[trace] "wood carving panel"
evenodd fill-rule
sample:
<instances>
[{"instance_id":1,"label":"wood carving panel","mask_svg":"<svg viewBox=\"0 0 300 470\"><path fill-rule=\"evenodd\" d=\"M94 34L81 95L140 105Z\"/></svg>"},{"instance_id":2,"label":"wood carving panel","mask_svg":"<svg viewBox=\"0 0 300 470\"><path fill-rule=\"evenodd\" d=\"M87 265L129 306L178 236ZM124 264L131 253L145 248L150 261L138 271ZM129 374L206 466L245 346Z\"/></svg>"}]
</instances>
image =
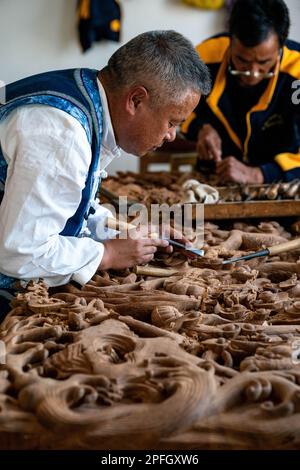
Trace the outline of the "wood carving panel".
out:
<instances>
[{"instance_id":1,"label":"wood carving panel","mask_svg":"<svg viewBox=\"0 0 300 470\"><path fill-rule=\"evenodd\" d=\"M194 262L177 253L172 256L159 255L153 265L162 268L173 268L174 275L160 278L136 274L129 271L114 273L99 273L81 290L71 284L50 292L43 282L31 284L14 299L11 311L1 325L1 339L6 345L6 363L0 366L0 448L54 449L296 449L300 447L300 275L299 253L295 252L268 259L254 259L246 263L222 268L221 259L290 239L291 235L276 223L262 223L258 227L237 224L227 231L209 223L205 227L205 260Z\"/></svg>"}]
</instances>

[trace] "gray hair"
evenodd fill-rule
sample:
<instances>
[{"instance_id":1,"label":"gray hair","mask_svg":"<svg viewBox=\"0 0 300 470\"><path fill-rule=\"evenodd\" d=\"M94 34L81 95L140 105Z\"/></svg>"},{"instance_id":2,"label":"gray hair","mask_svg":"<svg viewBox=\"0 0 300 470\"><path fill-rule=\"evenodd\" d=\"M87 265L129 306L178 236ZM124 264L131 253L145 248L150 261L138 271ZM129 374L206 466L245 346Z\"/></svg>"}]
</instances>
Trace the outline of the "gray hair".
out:
<instances>
[{"instance_id":1,"label":"gray hair","mask_svg":"<svg viewBox=\"0 0 300 470\"><path fill-rule=\"evenodd\" d=\"M110 58L104 70L108 73L110 85L113 88L142 85L155 92L154 96L156 101L176 101L189 90L206 95L210 91L211 83L208 69L201 59L190 41L177 32L171 30L167 31L151 31L140 34L118 49Z\"/></svg>"}]
</instances>

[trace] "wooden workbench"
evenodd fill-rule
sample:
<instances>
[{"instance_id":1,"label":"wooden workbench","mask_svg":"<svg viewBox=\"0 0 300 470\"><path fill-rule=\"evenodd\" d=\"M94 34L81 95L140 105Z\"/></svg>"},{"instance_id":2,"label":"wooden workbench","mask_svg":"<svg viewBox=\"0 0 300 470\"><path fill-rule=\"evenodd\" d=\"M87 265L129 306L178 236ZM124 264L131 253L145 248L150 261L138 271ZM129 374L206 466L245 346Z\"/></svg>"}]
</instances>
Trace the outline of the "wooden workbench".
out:
<instances>
[{"instance_id":1,"label":"wooden workbench","mask_svg":"<svg viewBox=\"0 0 300 470\"><path fill-rule=\"evenodd\" d=\"M208 204L204 205L204 216L205 220L239 219L244 218L266 218L289 217L300 217L300 200L286 200L268 201L255 201L233 202L229 202L213 204Z\"/></svg>"}]
</instances>

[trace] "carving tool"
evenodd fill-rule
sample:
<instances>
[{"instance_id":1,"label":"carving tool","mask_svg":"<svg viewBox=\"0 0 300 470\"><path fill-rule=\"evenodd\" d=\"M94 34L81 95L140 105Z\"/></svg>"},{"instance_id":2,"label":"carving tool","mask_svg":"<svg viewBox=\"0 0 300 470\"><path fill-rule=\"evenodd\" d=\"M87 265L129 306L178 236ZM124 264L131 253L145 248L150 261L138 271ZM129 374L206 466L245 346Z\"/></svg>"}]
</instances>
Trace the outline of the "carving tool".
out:
<instances>
[{"instance_id":1,"label":"carving tool","mask_svg":"<svg viewBox=\"0 0 300 470\"><path fill-rule=\"evenodd\" d=\"M198 249L193 248L185 246L185 245L175 241L171 239L167 239L167 240L171 246L177 247L189 253L193 254L197 256L203 257L204 255L204 250Z\"/></svg>"},{"instance_id":2,"label":"carving tool","mask_svg":"<svg viewBox=\"0 0 300 470\"><path fill-rule=\"evenodd\" d=\"M111 229L118 230L127 230L129 231L137 228L135 225L109 217L107 217L106 224L107 227ZM179 248L187 253L202 257L204 256L204 250L197 249L185 246L185 245L178 242L172 239L168 239L166 238L170 245ZM152 238L158 238L158 234L156 233L151 233L150 236Z\"/></svg>"},{"instance_id":3,"label":"carving tool","mask_svg":"<svg viewBox=\"0 0 300 470\"><path fill-rule=\"evenodd\" d=\"M267 248L247 255L222 261L223 266L224 265L232 263L239 261L252 259L257 257L272 256L277 255L284 252L295 250L300 248L300 238L296 238L296 239L279 244Z\"/></svg>"}]
</instances>

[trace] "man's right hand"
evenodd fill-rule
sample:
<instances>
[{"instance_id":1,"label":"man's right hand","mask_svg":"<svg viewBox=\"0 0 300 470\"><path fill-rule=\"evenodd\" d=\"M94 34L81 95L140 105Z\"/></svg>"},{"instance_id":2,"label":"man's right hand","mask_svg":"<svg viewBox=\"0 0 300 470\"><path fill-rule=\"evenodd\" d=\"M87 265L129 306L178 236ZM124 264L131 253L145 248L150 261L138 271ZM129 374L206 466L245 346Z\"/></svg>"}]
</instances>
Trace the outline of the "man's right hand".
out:
<instances>
[{"instance_id":1,"label":"man's right hand","mask_svg":"<svg viewBox=\"0 0 300 470\"><path fill-rule=\"evenodd\" d=\"M99 270L116 269L123 269L135 266L136 265L146 264L152 260L156 251L157 251L158 247L166 248L169 244L167 240L156 238L143 238L133 239L129 237L126 239L111 239L104 242L104 252L102 260L99 266Z\"/></svg>"},{"instance_id":2,"label":"man's right hand","mask_svg":"<svg viewBox=\"0 0 300 470\"><path fill-rule=\"evenodd\" d=\"M212 161L217 162L221 161L222 157L222 142L220 137L217 131L209 124L205 124L201 129L198 134L198 139L196 147L196 151L197 151L201 160L208 160Z\"/></svg>"}]
</instances>

